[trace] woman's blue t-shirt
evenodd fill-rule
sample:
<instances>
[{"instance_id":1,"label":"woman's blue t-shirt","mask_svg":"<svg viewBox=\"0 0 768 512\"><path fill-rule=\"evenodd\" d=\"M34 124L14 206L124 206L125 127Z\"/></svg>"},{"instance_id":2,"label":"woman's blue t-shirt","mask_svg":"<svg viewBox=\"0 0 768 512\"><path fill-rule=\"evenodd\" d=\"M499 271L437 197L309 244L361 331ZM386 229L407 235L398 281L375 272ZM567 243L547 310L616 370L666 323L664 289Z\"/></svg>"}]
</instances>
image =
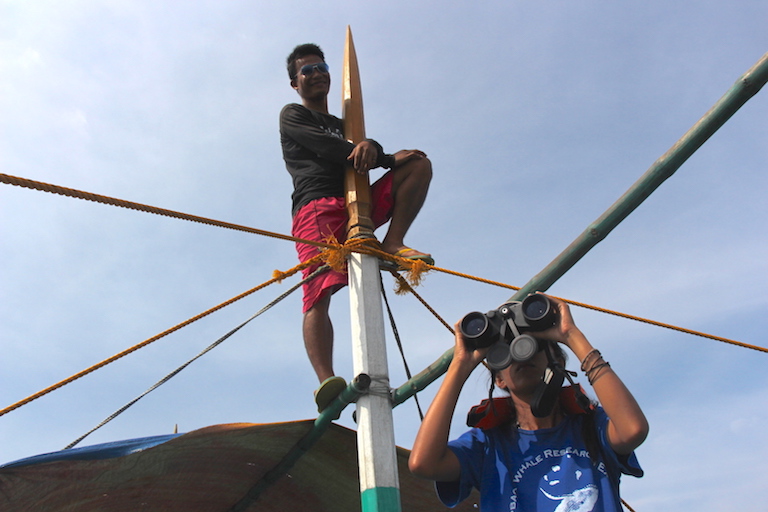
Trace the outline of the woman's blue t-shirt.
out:
<instances>
[{"instance_id":1,"label":"woman's blue t-shirt","mask_svg":"<svg viewBox=\"0 0 768 512\"><path fill-rule=\"evenodd\" d=\"M479 489L481 496L481 511L567 512L621 512L619 493L619 478L621 473L639 477L643 474L635 455L618 456L608 444L606 433L608 418L602 408L597 408L595 421L602 450L597 465L593 464L582 437L583 415L568 415L557 427L532 431L517 429L516 433L507 427L497 427L486 431L474 428L448 444L461 463L461 478L455 482L437 482L436 487L441 501L448 506L454 506L470 495L473 487Z\"/></svg>"}]
</instances>

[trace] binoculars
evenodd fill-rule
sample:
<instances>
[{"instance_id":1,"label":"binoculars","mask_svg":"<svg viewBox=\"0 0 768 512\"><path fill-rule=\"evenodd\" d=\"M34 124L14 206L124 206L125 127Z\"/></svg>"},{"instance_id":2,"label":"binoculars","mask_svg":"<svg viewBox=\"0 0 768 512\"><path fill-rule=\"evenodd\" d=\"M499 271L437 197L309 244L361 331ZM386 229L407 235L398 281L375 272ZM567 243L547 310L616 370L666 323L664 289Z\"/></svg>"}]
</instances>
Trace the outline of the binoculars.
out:
<instances>
[{"instance_id":1,"label":"binoculars","mask_svg":"<svg viewBox=\"0 0 768 512\"><path fill-rule=\"evenodd\" d=\"M497 309L486 313L472 312L466 315L460 322L460 329L468 344L475 348L491 347L486 355L487 364L493 370L500 370L509 366L513 361L522 362L529 360L544 347L538 340L525 332L542 331L556 324L557 314L552 302L543 294L531 294L522 301L515 301L503 304Z\"/></svg>"}]
</instances>

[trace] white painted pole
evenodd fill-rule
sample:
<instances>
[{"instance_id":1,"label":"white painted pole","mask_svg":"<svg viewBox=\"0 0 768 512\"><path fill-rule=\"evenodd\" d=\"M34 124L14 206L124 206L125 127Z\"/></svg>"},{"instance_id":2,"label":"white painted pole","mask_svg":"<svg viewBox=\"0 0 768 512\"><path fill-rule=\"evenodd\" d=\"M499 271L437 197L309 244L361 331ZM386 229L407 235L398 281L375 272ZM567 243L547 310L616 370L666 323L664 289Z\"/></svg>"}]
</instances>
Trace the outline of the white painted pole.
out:
<instances>
[{"instance_id":1,"label":"white painted pole","mask_svg":"<svg viewBox=\"0 0 768 512\"><path fill-rule=\"evenodd\" d=\"M401 511L391 398L389 392L389 381L380 285L378 259L372 256L354 253L349 260L349 276L352 329L354 374L366 373L372 380L369 393L361 396L357 403L358 443L358 457L362 506L363 512L397 512Z\"/></svg>"},{"instance_id":2,"label":"white painted pole","mask_svg":"<svg viewBox=\"0 0 768 512\"><path fill-rule=\"evenodd\" d=\"M358 458L362 508L363 512L401 512L401 507L391 399L390 394L378 258L353 252L348 261L352 344L354 374L368 374L372 379L369 393L361 396L357 403L358 443ZM365 139L361 88L356 56L349 26L346 38L342 87L342 114L347 139L355 144ZM373 227L370 221L370 195L368 178L348 169L346 180L346 195L350 221L348 227L348 237L373 237Z\"/></svg>"}]
</instances>

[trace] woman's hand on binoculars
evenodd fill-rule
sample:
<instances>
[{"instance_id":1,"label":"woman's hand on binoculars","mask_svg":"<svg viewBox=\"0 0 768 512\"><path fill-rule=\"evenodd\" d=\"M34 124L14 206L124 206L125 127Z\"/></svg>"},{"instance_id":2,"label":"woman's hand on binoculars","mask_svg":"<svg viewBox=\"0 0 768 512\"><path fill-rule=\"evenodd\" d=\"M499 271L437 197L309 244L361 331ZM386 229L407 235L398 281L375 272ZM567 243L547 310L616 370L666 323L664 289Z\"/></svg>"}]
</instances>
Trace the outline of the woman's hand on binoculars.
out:
<instances>
[{"instance_id":1,"label":"woman's hand on binoculars","mask_svg":"<svg viewBox=\"0 0 768 512\"><path fill-rule=\"evenodd\" d=\"M545 340L559 342L569 346L569 340L573 332L578 330L571 314L568 304L561 300L550 296L547 296L556 308L557 314L557 319L554 326L545 330L533 333L535 337Z\"/></svg>"},{"instance_id":2,"label":"woman's hand on binoculars","mask_svg":"<svg viewBox=\"0 0 768 512\"><path fill-rule=\"evenodd\" d=\"M489 347L474 349L472 344L467 342L467 341L461 332L460 326L461 320L454 325L455 339L455 345L453 357L453 361L457 363L463 365L470 369L474 369L484 359Z\"/></svg>"}]
</instances>

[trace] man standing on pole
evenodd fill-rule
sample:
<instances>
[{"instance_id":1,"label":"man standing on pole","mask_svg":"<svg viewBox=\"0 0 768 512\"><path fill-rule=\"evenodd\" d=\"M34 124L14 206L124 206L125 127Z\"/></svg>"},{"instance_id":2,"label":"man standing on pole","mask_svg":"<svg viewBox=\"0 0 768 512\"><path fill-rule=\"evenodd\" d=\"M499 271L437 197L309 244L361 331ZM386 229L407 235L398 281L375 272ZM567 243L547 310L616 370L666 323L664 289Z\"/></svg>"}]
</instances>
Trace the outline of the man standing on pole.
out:
<instances>
[{"instance_id":1,"label":"man standing on pole","mask_svg":"<svg viewBox=\"0 0 768 512\"><path fill-rule=\"evenodd\" d=\"M296 47L286 60L291 85L301 97L302 103L285 105L280 116L280 131L283 156L294 185L292 212L293 218L292 234L299 238L323 242L330 234L342 243L346 238L348 216L345 205L344 174L347 165L352 165L357 173L367 174L370 169L381 167L391 169L371 186L372 220L375 228L391 220L387 233L381 243L381 250L404 258L419 259L434 265L431 255L406 247L404 237L424 202L432 175L431 163L424 153L418 150L403 150L387 155L376 141L368 139L354 145L344 138L342 121L328 112L327 96L330 88L330 74L321 49L315 44L304 44ZM303 336L308 356L321 384L315 394L318 410L324 409L346 386L346 381L333 373L333 329L329 314L331 295L347 284L347 275L330 270L304 285L303 320ZM297 250L300 261L306 261L317 254L317 247L298 243ZM317 269L318 265L304 270L305 277Z\"/></svg>"}]
</instances>

